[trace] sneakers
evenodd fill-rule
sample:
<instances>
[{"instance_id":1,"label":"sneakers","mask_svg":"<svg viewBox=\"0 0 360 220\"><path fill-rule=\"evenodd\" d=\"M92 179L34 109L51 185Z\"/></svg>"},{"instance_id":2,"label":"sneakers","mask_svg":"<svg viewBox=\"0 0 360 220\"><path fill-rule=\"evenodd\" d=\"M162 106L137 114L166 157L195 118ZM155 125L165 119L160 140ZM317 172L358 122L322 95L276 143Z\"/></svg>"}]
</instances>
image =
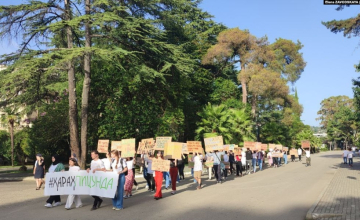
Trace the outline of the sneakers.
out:
<instances>
[{"instance_id":1,"label":"sneakers","mask_svg":"<svg viewBox=\"0 0 360 220\"><path fill-rule=\"evenodd\" d=\"M145 189L149 189L149 186L147 185L146 184Z\"/></svg>"},{"instance_id":2,"label":"sneakers","mask_svg":"<svg viewBox=\"0 0 360 220\"><path fill-rule=\"evenodd\" d=\"M125 199L129 198L129 196L126 196L126 195L122 197Z\"/></svg>"},{"instance_id":3,"label":"sneakers","mask_svg":"<svg viewBox=\"0 0 360 220\"><path fill-rule=\"evenodd\" d=\"M151 190L151 192L156 192L153 190Z\"/></svg>"},{"instance_id":4,"label":"sneakers","mask_svg":"<svg viewBox=\"0 0 360 220\"><path fill-rule=\"evenodd\" d=\"M117 207L112 207L113 210L117 209L115 208Z\"/></svg>"},{"instance_id":5,"label":"sneakers","mask_svg":"<svg viewBox=\"0 0 360 220\"><path fill-rule=\"evenodd\" d=\"M138 184L136 187L136 190L138 190Z\"/></svg>"},{"instance_id":6,"label":"sneakers","mask_svg":"<svg viewBox=\"0 0 360 220\"><path fill-rule=\"evenodd\" d=\"M66 210L70 210L72 208L70 207L65 207Z\"/></svg>"},{"instance_id":7,"label":"sneakers","mask_svg":"<svg viewBox=\"0 0 360 220\"><path fill-rule=\"evenodd\" d=\"M176 194L176 191L172 191L171 194L174 195Z\"/></svg>"},{"instance_id":8,"label":"sneakers","mask_svg":"<svg viewBox=\"0 0 360 220\"><path fill-rule=\"evenodd\" d=\"M53 206L54 207L62 205L61 204L61 202L56 202Z\"/></svg>"},{"instance_id":9,"label":"sneakers","mask_svg":"<svg viewBox=\"0 0 360 220\"><path fill-rule=\"evenodd\" d=\"M96 208L98 207L94 206L89 210L92 211L98 209Z\"/></svg>"},{"instance_id":10,"label":"sneakers","mask_svg":"<svg viewBox=\"0 0 360 220\"><path fill-rule=\"evenodd\" d=\"M80 208L84 205L81 204L81 205L76 206L76 208Z\"/></svg>"},{"instance_id":11,"label":"sneakers","mask_svg":"<svg viewBox=\"0 0 360 220\"><path fill-rule=\"evenodd\" d=\"M45 207L50 208L53 206L49 203L48 203L44 205Z\"/></svg>"},{"instance_id":12,"label":"sneakers","mask_svg":"<svg viewBox=\"0 0 360 220\"><path fill-rule=\"evenodd\" d=\"M122 208L116 208L113 210L118 211L124 209Z\"/></svg>"}]
</instances>

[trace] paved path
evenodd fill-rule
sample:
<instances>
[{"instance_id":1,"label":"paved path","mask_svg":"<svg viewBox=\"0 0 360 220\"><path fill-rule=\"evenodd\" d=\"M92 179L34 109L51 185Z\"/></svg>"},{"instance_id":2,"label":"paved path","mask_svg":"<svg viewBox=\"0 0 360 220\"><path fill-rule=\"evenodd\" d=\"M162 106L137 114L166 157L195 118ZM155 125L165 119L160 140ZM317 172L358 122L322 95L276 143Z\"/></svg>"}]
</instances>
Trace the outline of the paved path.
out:
<instances>
[{"instance_id":1,"label":"paved path","mask_svg":"<svg viewBox=\"0 0 360 220\"><path fill-rule=\"evenodd\" d=\"M79 209L65 210L63 206L45 209L44 205L47 198L43 196L43 190L35 191L35 181L7 182L0 182L1 199L0 204L0 219L44 219L48 220L50 215L53 219L112 219L116 218L129 219L216 219L242 219L261 220L265 219L284 220L297 220L304 219L308 211L319 197L327 185L332 181L338 165L341 161L340 152L328 152L312 155L312 167L305 167L304 162L294 162L279 168L270 168L260 172L239 178L232 176L223 184L215 184L215 180L207 180L203 175L204 185L203 190L196 190L196 186L188 178L178 184L178 191L177 195L171 195L169 191L163 189L163 199L157 201L153 199L153 194L148 192L144 189L145 183L141 181L139 190L134 192L133 197L124 201L124 210L118 211L112 211L111 199L105 199L101 208L95 211L90 211L93 199L88 196L82 196L82 200L85 206ZM360 174L354 173L354 177L358 179ZM61 196L63 202L67 201L65 196ZM360 193L353 195L358 197ZM354 181L350 177L349 181Z\"/></svg>"},{"instance_id":2,"label":"paved path","mask_svg":"<svg viewBox=\"0 0 360 220\"><path fill-rule=\"evenodd\" d=\"M360 158L355 156L354 161L354 166L350 168L348 165L343 164L339 164L334 167L338 169L331 181L328 185L324 190L318 201L309 211L307 217L309 219L321 219L356 220L354 219L360 220L360 171L359 173L360 165ZM330 157L336 155L326 155Z\"/></svg>"}]
</instances>

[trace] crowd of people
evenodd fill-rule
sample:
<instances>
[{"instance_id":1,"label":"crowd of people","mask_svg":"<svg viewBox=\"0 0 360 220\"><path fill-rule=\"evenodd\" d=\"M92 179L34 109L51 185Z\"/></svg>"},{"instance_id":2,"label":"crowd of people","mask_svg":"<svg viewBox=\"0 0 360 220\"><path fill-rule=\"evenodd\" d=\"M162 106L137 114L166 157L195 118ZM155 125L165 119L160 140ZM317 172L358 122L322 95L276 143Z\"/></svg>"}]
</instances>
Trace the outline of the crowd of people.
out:
<instances>
[{"instance_id":1,"label":"crowd of people","mask_svg":"<svg viewBox=\"0 0 360 220\"><path fill-rule=\"evenodd\" d=\"M205 170L211 180L213 173L218 184L227 180L228 175L235 175L238 177L255 173L262 170L265 165L265 158L267 158L267 166L277 168L288 163L287 151L278 149L270 149L268 153L263 150L251 150L248 148L235 154L232 150L228 151L218 151L208 152L203 155L201 152L195 152L189 155L181 155L181 159L170 159L170 167L168 172L157 171L152 169L152 164L154 159L164 160L163 151L155 151L143 152L140 156L140 170L146 182L146 189L154 194L154 199L158 200L162 198L162 188L164 178L166 191L171 186L171 194L176 195L176 187L180 180L185 179L184 173L185 159L194 163L191 172L198 191L202 188L202 183L203 165L207 164L209 166ZM138 185L135 179L135 174L136 154L134 157L122 158L120 151L114 150L108 153L104 159L100 159L98 151L95 150L91 152L92 162L86 172L113 172L119 174L117 189L112 202L114 211L123 209L123 200L132 197L132 192L134 184L138 189ZM36 191L40 188L43 181L45 170L44 161L41 155L38 154L34 169L34 174L37 186ZM58 155L52 156L52 163L48 170L49 173L65 171L65 166L60 161ZM76 208L82 207L82 202L79 195L69 195L64 208L70 210L74 203ZM61 199L59 195L51 195L44 206L49 208L61 205ZM69 159L69 171L78 171L80 170L75 153ZM310 150L299 148L298 153L299 161L301 161L301 156L305 151L307 165L310 165ZM103 199L98 196L92 196L94 200L91 210L95 210L101 207ZM295 155L292 155L291 160L295 162Z\"/></svg>"}]
</instances>

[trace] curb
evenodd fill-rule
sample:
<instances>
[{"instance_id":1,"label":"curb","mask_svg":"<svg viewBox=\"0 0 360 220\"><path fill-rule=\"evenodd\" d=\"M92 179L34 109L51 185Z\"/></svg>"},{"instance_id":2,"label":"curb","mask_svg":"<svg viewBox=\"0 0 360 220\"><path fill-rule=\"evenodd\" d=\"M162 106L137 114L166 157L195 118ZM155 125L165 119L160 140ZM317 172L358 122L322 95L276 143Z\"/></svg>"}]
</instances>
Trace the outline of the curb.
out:
<instances>
[{"instance_id":1,"label":"curb","mask_svg":"<svg viewBox=\"0 0 360 220\"><path fill-rule=\"evenodd\" d=\"M317 199L313 204L307 213L305 219L308 220L314 220L319 218L323 218L336 217L343 216L343 214L327 213L313 213L315 209L324 195L326 191L331 183L333 179L337 173L339 169L340 168L337 168L332 178L321 193Z\"/></svg>"}]
</instances>

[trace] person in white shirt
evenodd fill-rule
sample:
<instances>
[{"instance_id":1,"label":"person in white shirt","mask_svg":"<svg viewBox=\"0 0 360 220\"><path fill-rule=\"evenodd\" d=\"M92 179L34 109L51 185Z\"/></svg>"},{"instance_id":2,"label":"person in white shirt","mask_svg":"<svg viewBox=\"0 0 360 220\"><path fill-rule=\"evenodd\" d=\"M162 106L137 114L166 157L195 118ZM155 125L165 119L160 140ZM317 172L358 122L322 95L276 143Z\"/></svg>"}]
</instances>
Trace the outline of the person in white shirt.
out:
<instances>
[{"instance_id":1,"label":"person in white shirt","mask_svg":"<svg viewBox=\"0 0 360 220\"><path fill-rule=\"evenodd\" d=\"M343 158L344 164L347 164L347 160L349 152L346 148L343 152L343 156L342 154Z\"/></svg>"},{"instance_id":2,"label":"person in white shirt","mask_svg":"<svg viewBox=\"0 0 360 220\"><path fill-rule=\"evenodd\" d=\"M202 163L203 157L200 153L196 152L194 158L193 156L194 168L194 177L196 180L198 184L197 190L201 189L201 183L202 167Z\"/></svg>"},{"instance_id":3,"label":"person in white shirt","mask_svg":"<svg viewBox=\"0 0 360 220\"><path fill-rule=\"evenodd\" d=\"M209 162L213 161L212 152L211 151L207 153L206 156L206 161ZM211 180L212 172L212 167L208 167L208 170L209 180Z\"/></svg>"},{"instance_id":4,"label":"person in white shirt","mask_svg":"<svg viewBox=\"0 0 360 220\"><path fill-rule=\"evenodd\" d=\"M221 183L222 179L221 181L221 167L220 162L221 164L221 159L220 159L223 154L224 156L224 152L220 152L217 150L215 150L213 154L212 152L212 157L214 161L213 167L215 174L216 180L217 178L217 183Z\"/></svg>"},{"instance_id":5,"label":"person in white shirt","mask_svg":"<svg viewBox=\"0 0 360 220\"><path fill-rule=\"evenodd\" d=\"M116 192L114 197L112 200L113 205L113 209L117 211L123 209L124 188L125 182L125 172L128 171L126 160L121 158L120 155L119 151L115 150L111 151L111 156L114 160L112 164L112 172L113 172L119 175L118 181L117 192Z\"/></svg>"},{"instance_id":6,"label":"person in white shirt","mask_svg":"<svg viewBox=\"0 0 360 220\"><path fill-rule=\"evenodd\" d=\"M134 182L134 177L133 166L133 162L134 164L133 158L126 158L126 162L128 170L128 174L125 177L125 187L124 185L125 190L125 194L124 198L126 199L131 197L132 195L132 190Z\"/></svg>"},{"instance_id":7,"label":"person in white shirt","mask_svg":"<svg viewBox=\"0 0 360 220\"><path fill-rule=\"evenodd\" d=\"M106 158L100 159L103 161L104 165L106 171L112 171L111 165L113 162L113 158L112 160L111 155L109 151L106 155Z\"/></svg>"},{"instance_id":8,"label":"person in white shirt","mask_svg":"<svg viewBox=\"0 0 360 220\"><path fill-rule=\"evenodd\" d=\"M148 157L146 157L144 158L148 165L147 170L147 179L149 187L148 191L155 192L155 182L154 175L153 177L154 171L152 169L152 160L154 157L151 151L148 152Z\"/></svg>"},{"instance_id":9,"label":"person in white shirt","mask_svg":"<svg viewBox=\"0 0 360 220\"><path fill-rule=\"evenodd\" d=\"M105 169L103 161L99 159L99 154L97 150L95 150L91 152L91 156L92 160L91 163L90 168L87 169L88 174L90 171L94 173L97 171L105 171ZM92 196L94 199L93 208L92 206L91 211L95 210L100 207L103 201L99 196Z\"/></svg>"},{"instance_id":10,"label":"person in white shirt","mask_svg":"<svg viewBox=\"0 0 360 220\"><path fill-rule=\"evenodd\" d=\"M353 155L351 151L350 152L350 147L349 150L348 148L349 152L347 156L349 162L349 166L352 167L353 165Z\"/></svg>"},{"instance_id":11,"label":"person in white shirt","mask_svg":"<svg viewBox=\"0 0 360 220\"><path fill-rule=\"evenodd\" d=\"M72 195L68 195L67 201L65 205L65 209L70 210L73 203L75 202L75 207L78 208L82 207L82 203L81 199L79 195L74 195L70 194ZM76 171L74 172L80 171L80 168L78 164L76 159L74 158L69 158L69 170L67 171Z\"/></svg>"},{"instance_id":12,"label":"person in white shirt","mask_svg":"<svg viewBox=\"0 0 360 220\"><path fill-rule=\"evenodd\" d=\"M301 161L302 151L301 147L300 149L299 147L298 150L299 161Z\"/></svg>"},{"instance_id":13,"label":"person in white shirt","mask_svg":"<svg viewBox=\"0 0 360 220\"><path fill-rule=\"evenodd\" d=\"M353 157L355 157L356 147L354 145L351 149L352 151Z\"/></svg>"},{"instance_id":14,"label":"person in white shirt","mask_svg":"<svg viewBox=\"0 0 360 220\"><path fill-rule=\"evenodd\" d=\"M303 151L305 151L306 159L306 166L311 166L311 160L310 155L311 151L310 153L310 148L307 148Z\"/></svg>"}]
</instances>

